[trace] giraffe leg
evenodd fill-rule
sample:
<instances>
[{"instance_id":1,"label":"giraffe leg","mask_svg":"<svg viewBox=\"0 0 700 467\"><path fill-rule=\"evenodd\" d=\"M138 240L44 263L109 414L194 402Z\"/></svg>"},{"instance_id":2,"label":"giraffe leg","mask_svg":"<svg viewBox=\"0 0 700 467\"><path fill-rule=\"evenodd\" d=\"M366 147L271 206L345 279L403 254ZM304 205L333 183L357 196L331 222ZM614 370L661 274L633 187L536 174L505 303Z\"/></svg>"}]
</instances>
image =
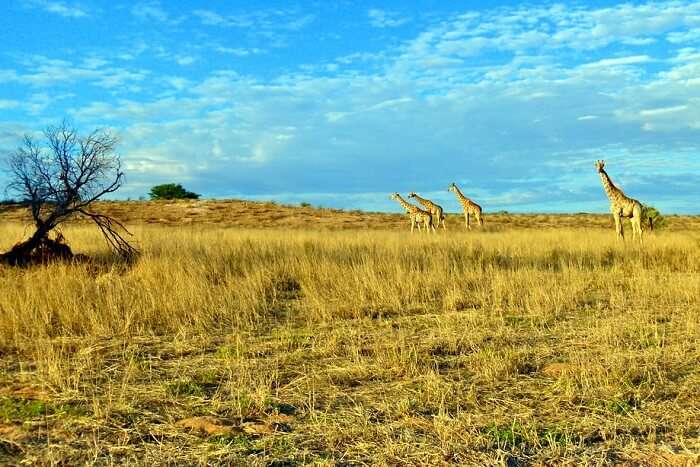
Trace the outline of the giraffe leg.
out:
<instances>
[{"instance_id":1,"label":"giraffe leg","mask_svg":"<svg viewBox=\"0 0 700 467\"><path fill-rule=\"evenodd\" d=\"M615 222L615 226L616 230L617 238L621 240L624 240L624 235L623 228L621 220L619 213L613 213L614 218Z\"/></svg>"},{"instance_id":2,"label":"giraffe leg","mask_svg":"<svg viewBox=\"0 0 700 467\"><path fill-rule=\"evenodd\" d=\"M471 230L470 219L470 213L467 213L467 229L470 230Z\"/></svg>"},{"instance_id":3,"label":"giraffe leg","mask_svg":"<svg viewBox=\"0 0 700 467\"><path fill-rule=\"evenodd\" d=\"M634 216L631 220L632 225L633 227L633 231L635 231L639 238L639 242L642 243L643 241L643 235L641 225L641 218L637 216Z\"/></svg>"},{"instance_id":4,"label":"giraffe leg","mask_svg":"<svg viewBox=\"0 0 700 467\"><path fill-rule=\"evenodd\" d=\"M437 223L436 228L439 229L442 223L443 229L445 229L445 227L444 219L445 219L444 213L442 209L438 209L435 214L435 218L437 219Z\"/></svg>"},{"instance_id":5,"label":"giraffe leg","mask_svg":"<svg viewBox=\"0 0 700 467\"><path fill-rule=\"evenodd\" d=\"M642 222L642 207L638 203L634 205L633 214L631 218L631 222L636 232L639 237L639 242L642 243L643 241L643 233L641 224Z\"/></svg>"},{"instance_id":6,"label":"giraffe leg","mask_svg":"<svg viewBox=\"0 0 700 467\"><path fill-rule=\"evenodd\" d=\"M410 228L411 233L413 233L415 224L415 220L413 216L411 218L411 230Z\"/></svg>"}]
</instances>

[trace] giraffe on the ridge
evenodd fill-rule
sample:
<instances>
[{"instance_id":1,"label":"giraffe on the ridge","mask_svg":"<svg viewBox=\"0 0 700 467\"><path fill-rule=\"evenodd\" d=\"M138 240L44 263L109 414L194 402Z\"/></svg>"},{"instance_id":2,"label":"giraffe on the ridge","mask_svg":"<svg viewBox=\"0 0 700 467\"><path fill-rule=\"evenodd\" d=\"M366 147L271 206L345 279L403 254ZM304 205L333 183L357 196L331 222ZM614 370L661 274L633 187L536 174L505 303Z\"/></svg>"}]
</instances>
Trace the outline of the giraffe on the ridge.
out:
<instances>
[{"instance_id":1,"label":"giraffe on the ridge","mask_svg":"<svg viewBox=\"0 0 700 467\"><path fill-rule=\"evenodd\" d=\"M414 192L410 192L408 195L408 198L413 198L417 201L423 206L431 213L434 224L437 224L438 229L441 223L445 231L446 229L445 218L443 208L439 205L435 203L430 200L423 198Z\"/></svg>"},{"instance_id":2,"label":"giraffe on the ridge","mask_svg":"<svg viewBox=\"0 0 700 467\"><path fill-rule=\"evenodd\" d=\"M622 218L629 218L632 225L633 237L637 234L641 243L642 239L642 231L641 224L643 211L641 203L637 200L626 196L620 188L616 187L604 169L605 161L599 159L595 164L597 170L600 176L603 187L610 201L610 208L615 222L615 226L618 239L624 239L622 222ZM650 227L652 221L649 219Z\"/></svg>"},{"instance_id":3,"label":"giraffe on the ridge","mask_svg":"<svg viewBox=\"0 0 700 467\"><path fill-rule=\"evenodd\" d=\"M426 233L432 228L433 232L435 232L435 228L432 221L432 217L431 213L409 203L402 198L399 193L392 193L391 198L399 203L405 209L409 216L411 223L411 233L417 224L419 232L421 228L421 224L425 227Z\"/></svg>"},{"instance_id":4,"label":"giraffe on the ridge","mask_svg":"<svg viewBox=\"0 0 700 467\"><path fill-rule=\"evenodd\" d=\"M473 214L480 226L483 226L482 209L480 206L465 196L464 196L454 182L448 188L448 190L454 193L463 209L465 218L466 228L471 231L470 216Z\"/></svg>"}]
</instances>

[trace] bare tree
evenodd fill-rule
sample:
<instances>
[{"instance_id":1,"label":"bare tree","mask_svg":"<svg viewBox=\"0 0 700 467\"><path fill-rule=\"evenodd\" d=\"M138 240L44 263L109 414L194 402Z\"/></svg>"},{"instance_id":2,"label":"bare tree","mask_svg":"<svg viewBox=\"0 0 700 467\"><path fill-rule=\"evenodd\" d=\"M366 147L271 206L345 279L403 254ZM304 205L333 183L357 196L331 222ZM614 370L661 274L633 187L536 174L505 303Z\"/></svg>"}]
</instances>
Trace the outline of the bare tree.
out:
<instances>
[{"instance_id":1,"label":"bare tree","mask_svg":"<svg viewBox=\"0 0 700 467\"><path fill-rule=\"evenodd\" d=\"M124 233L131 235L120 222L110 217L91 211L91 204L103 196L119 189L124 179L119 157L114 151L118 140L107 130L98 129L85 136L81 136L74 127L64 120L60 125L48 127L44 132L45 142L39 145L30 135L25 135L22 145L15 151L9 154L7 161L10 182L7 188L9 192L23 200L29 205L36 229L31 237L0 257L10 263L24 262L21 258L26 258L48 238L48 234L61 223L75 215L85 216L96 223L111 248L124 257L133 257L137 252L124 237Z\"/></svg>"}]
</instances>

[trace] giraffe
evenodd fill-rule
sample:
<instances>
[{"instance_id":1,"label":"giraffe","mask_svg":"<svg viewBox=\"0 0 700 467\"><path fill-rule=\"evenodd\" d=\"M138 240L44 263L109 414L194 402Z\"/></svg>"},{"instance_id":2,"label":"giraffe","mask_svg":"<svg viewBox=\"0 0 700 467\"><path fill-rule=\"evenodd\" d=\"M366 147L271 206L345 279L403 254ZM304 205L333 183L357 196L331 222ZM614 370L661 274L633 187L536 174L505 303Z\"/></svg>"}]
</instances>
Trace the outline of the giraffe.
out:
<instances>
[{"instance_id":1,"label":"giraffe","mask_svg":"<svg viewBox=\"0 0 700 467\"><path fill-rule=\"evenodd\" d=\"M436 223L438 228L442 225L444 230L446 230L445 219L443 208L430 200L421 197L414 192L410 192L408 195L408 198L413 198L423 206L431 213L434 223Z\"/></svg>"},{"instance_id":2,"label":"giraffe","mask_svg":"<svg viewBox=\"0 0 700 467\"><path fill-rule=\"evenodd\" d=\"M417 224L419 232L421 228L421 223L425 228L427 234L430 228L435 232L435 228L432 221L432 217L431 213L409 203L402 198L399 193L393 193L391 196L392 199L397 201L406 211L409 215L411 223L411 233Z\"/></svg>"},{"instance_id":3,"label":"giraffe","mask_svg":"<svg viewBox=\"0 0 700 467\"><path fill-rule=\"evenodd\" d=\"M482 209L480 206L465 196L464 196L454 182L448 187L448 191L453 192L456 196L463 209L465 218L466 228L471 231L470 216L473 214L480 226L483 226Z\"/></svg>"},{"instance_id":4,"label":"giraffe","mask_svg":"<svg viewBox=\"0 0 700 467\"><path fill-rule=\"evenodd\" d=\"M637 234L641 243L642 239L642 230L641 225L643 209L641 204L638 200L627 197L620 188L616 187L604 169L605 160L598 160L595 164L597 170L600 176L603 187L610 201L610 208L615 222L615 226L618 239L624 239L622 222L622 218L629 218L632 225L633 237ZM650 227L652 221L649 219Z\"/></svg>"}]
</instances>

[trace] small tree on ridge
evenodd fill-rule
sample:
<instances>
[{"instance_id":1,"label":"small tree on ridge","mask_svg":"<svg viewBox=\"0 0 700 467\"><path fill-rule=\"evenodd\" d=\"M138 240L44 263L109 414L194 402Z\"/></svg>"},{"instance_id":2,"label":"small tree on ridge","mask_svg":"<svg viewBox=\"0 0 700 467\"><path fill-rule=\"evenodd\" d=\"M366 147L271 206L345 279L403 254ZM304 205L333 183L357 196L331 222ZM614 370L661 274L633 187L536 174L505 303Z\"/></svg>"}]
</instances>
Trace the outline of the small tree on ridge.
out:
<instances>
[{"instance_id":1,"label":"small tree on ridge","mask_svg":"<svg viewBox=\"0 0 700 467\"><path fill-rule=\"evenodd\" d=\"M180 184L171 183L167 184L162 184L153 187L149 193L149 195L152 200L167 199L199 199L200 195L196 193L187 190Z\"/></svg>"}]
</instances>

